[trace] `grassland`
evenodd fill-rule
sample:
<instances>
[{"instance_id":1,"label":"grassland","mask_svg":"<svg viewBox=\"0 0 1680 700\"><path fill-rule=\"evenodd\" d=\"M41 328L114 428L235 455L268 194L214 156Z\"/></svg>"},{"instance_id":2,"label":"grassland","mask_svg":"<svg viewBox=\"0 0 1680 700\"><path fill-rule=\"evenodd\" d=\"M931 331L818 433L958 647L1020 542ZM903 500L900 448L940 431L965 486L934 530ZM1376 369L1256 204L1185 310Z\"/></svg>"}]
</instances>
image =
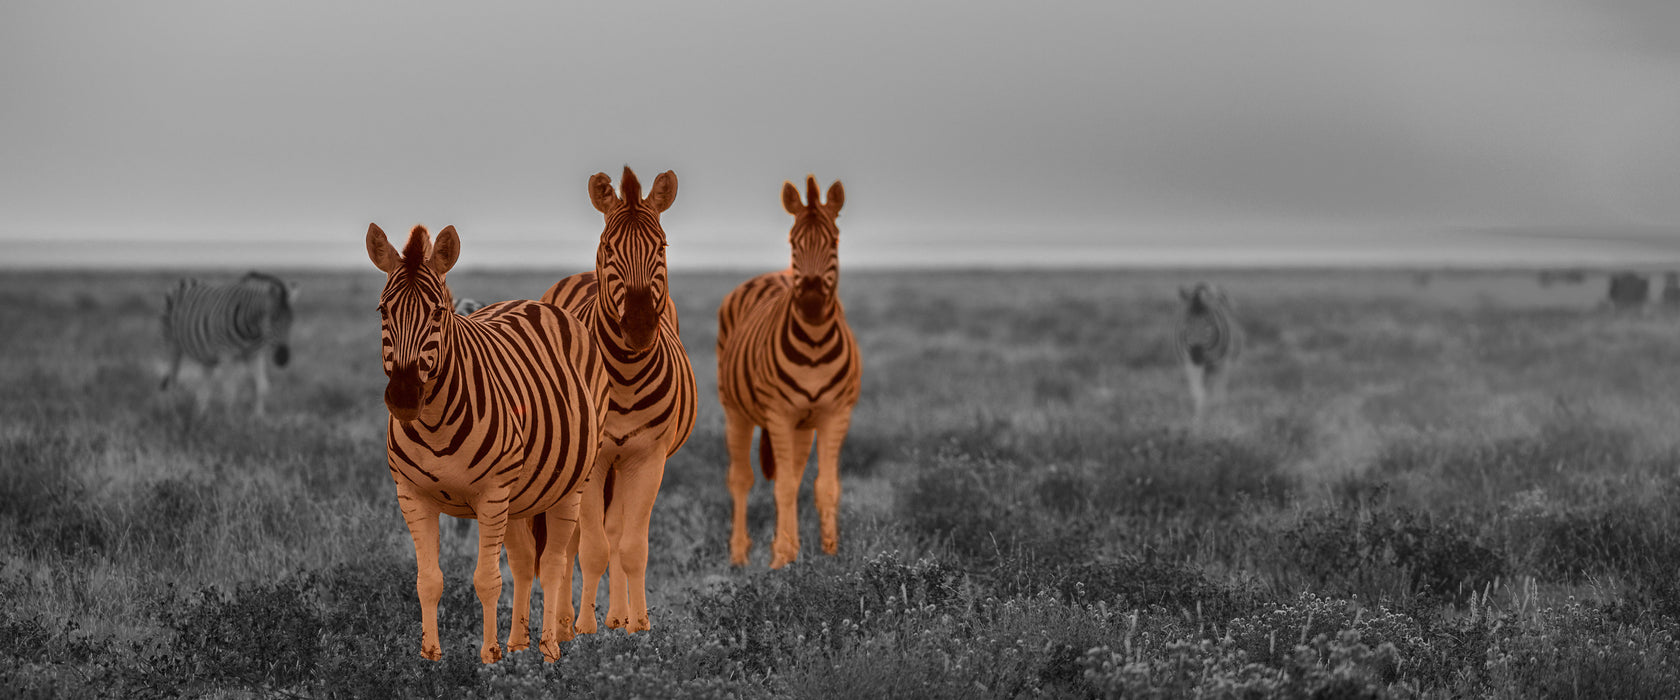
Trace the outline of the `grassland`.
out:
<instances>
[{"instance_id":1,"label":"grassland","mask_svg":"<svg viewBox=\"0 0 1680 700\"><path fill-rule=\"evenodd\" d=\"M785 571L766 571L774 505L763 482L752 493L753 564L741 571L727 566L728 494L714 376L715 306L745 274L678 274L671 282L704 398L694 438L670 462L651 528L651 633L580 636L552 666L528 650L487 668L477 663L471 528L444 528L443 663L421 661L412 549L385 471L375 273L289 273L303 284L290 368L274 372L267 420L252 420L241 404L195 417L190 391L158 392L164 357L156 314L174 273L8 273L0 277L0 686L14 696L630 697L1680 697L1679 477L1680 317L1595 311L1601 284L1540 288L1532 274L1486 273L1101 271L980 273L847 272L841 290L865 353L865 389L843 457L842 553L822 557L807 494L803 559ZM1188 398L1170 347L1177 284L1201 276L1224 283L1245 317L1252 348L1207 431L1187 434ZM450 280L458 295L487 300L536 296L560 274L461 270Z\"/></svg>"}]
</instances>

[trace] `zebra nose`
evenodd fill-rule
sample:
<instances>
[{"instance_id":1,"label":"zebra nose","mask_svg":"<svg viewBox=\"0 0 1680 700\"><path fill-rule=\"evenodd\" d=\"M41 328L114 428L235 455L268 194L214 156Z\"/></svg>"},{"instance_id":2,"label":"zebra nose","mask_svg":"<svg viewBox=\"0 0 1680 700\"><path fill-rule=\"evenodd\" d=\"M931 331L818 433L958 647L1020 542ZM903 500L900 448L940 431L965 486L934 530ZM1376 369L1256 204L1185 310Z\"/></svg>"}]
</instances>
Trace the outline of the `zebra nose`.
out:
<instances>
[{"instance_id":1,"label":"zebra nose","mask_svg":"<svg viewBox=\"0 0 1680 700\"><path fill-rule=\"evenodd\" d=\"M823 293L823 283L821 278L815 277L806 277L798 280L797 284L800 295L814 295Z\"/></svg>"}]
</instances>

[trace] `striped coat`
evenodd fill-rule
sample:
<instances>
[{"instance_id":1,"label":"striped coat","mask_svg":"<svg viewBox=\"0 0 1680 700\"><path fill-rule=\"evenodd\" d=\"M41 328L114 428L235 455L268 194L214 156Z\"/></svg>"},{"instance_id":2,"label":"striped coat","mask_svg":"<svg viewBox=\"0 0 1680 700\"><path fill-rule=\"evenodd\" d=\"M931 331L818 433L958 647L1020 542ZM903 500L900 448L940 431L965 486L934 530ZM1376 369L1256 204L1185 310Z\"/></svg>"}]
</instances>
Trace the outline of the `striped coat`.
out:
<instances>
[{"instance_id":1,"label":"striped coat","mask_svg":"<svg viewBox=\"0 0 1680 700\"><path fill-rule=\"evenodd\" d=\"M651 628L646 599L648 531L666 460L686 442L695 424L697 396L694 374L679 336L675 305L668 298L664 233L657 217L673 202L677 180L671 171L658 176L645 200L635 175L626 166L621 183L624 197L617 196L604 172L590 178L591 201L607 220L598 245L596 270L564 278L545 293L541 299L571 311L588 327L609 380L601 449L584 499L578 551L583 584L577 631L594 633L596 588L603 572L610 570L607 626L634 632Z\"/></svg>"},{"instance_id":2,"label":"striped coat","mask_svg":"<svg viewBox=\"0 0 1680 700\"><path fill-rule=\"evenodd\" d=\"M274 364L285 367L290 359L289 338L297 287L273 276L253 271L237 282L222 285L208 284L195 279L183 279L165 296L165 310L161 318L163 335L170 352L170 365L159 389L168 389L177 379L183 358L189 358L206 368L208 379L199 387L197 408L202 412L208 404L215 374L221 364L231 362L250 365L254 386L254 413L263 416L268 384L263 354L271 354Z\"/></svg>"},{"instance_id":3,"label":"striped coat","mask_svg":"<svg viewBox=\"0 0 1680 700\"><path fill-rule=\"evenodd\" d=\"M515 587L514 627L508 643L514 651L527 646L531 578L541 566L544 600L564 603L545 605L541 650L548 661L558 658L562 621L569 639L570 591L560 592L561 571L571 567L563 553L577 515L586 470L599 448L600 422L596 398L605 388L605 374L594 364L586 327L559 307L534 301L501 301L466 317L455 315L445 276L459 255L459 240L453 227L444 228L433 245L423 227L414 228L400 256L377 226L370 225L366 242L371 261L389 276L380 297L382 360L388 381L383 398L390 413L386 453L401 510L415 544L423 628L422 655L433 660L442 657L435 617L443 582L438 563L439 513L478 520L479 554L473 581L483 608L482 661L489 664L502 656L497 639L496 604L502 589L499 560L505 536ZM539 543L531 526L511 521L542 516L553 536Z\"/></svg>"},{"instance_id":4,"label":"striped coat","mask_svg":"<svg viewBox=\"0 0 1680 700\"><path fill-rule=\"evenodd\" d=\"M760 460L765 477L773 481L778 515L770 567L779 568L797 559L799 548L797 509L798 490L814 439L818 458L815 494L824 552L834 554L838 548L839 456L861 388L861 362L858 347L838 298L838 229L835 220L845 198L839 181L830 186L827 203L820 202L816 178L808 176L805 202L792 183L783 183L783 207L796 218L790 233L792 252L791 268L752 278L728 294L720 307L717 349L719 394L726 420L726 439L730 456L728 483L734 503L731 562L744 566L750 545L746 524L747 498L754 480L749 460L752 430L760 426Z\"/></svg>"},{"instance_id":5,"label":"striped coat","mask_svg":"<svg viewBox=\"0 0 1680 700\"><path fill-rule=\"evenodd\" d=\"M1178 354L1186 372L1193 404L1193 425L1200 425L1210 404L1222 398L1231 371L1240 358L1244 348L1244 335L1231 310L1229 301L1223 290L1213 284L1202 282L1191 288L1180 288L1180 295L1184 308L1176 339Z\"/></svg>"}]
</instances>

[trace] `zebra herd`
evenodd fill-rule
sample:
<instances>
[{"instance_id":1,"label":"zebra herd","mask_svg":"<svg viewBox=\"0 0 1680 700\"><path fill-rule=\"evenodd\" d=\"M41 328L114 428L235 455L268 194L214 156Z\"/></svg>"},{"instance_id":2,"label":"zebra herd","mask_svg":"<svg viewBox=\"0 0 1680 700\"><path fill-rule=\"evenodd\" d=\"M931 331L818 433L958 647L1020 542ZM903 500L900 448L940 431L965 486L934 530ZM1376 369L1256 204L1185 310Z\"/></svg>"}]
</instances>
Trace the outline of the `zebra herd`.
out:
<instances>
[{"instance_id":1,"label":"zebra herd","mask_svg":"<svg viewBox=\"0 0 1680 700\"><path fill-rule=\"evenodd\" d=\"M514 583L514 612L508 650L528 649L531 587L540 578L544 603L539 647L548 662L560 658L559 643L596 630L594 603L601 575L609 578L608 626L632 632L650 629L645 582L650 518L667 459L683 446L693 430L697 406L696 379L681 340L666 275L666 237L658 216L674 203L678 180L669 170L657 177L645 198L635 174L626 166L617 191L605 172L590 177L587 195L605 219L594 270L563 278L538 299L483 304L453 297L446 280L462 249L453 225L432 238L423 226L414 226L399 252L376 224L369 224L365 242L370 262L388 276L379 300L387 427L387 459L402 514L415 546L424 658L441 659L436 610L441 594L439 514L478 520L479 549L473 584L482 605L481 662L501 659L495 606L503 586L498 560L505 546ZM839 456L861 388L860 352L838 297L838 217L845 191L834 181L823 200L815 177L807 178L804 198L790 181L782 189L783 207L793 218L790 267L746 280L726 296L718 312L718 379L730 463L726 480L735 504L729 558L737 567L748 562L746 505L754 479L749 459L753 429L759 428L761 471L774 485L777 515L770 568L782 568L798 557L797 490L814 444L818 463L815 493L824 553L838 552ZM254 272L231 286L185 280L166 297L162 326L173 356L164 389L173 381L183 356L213 368L228 360L254 364L259 414L266 388L262 354L285 365L296 287ZM1182 291L1186 306L1178 341L1200 422L1209 393L1217 398L1243 345L1223 292L1206 284ZM571 580L574 558L583 576L581 607L573 610Z\"/></svg>"}]
</instances>

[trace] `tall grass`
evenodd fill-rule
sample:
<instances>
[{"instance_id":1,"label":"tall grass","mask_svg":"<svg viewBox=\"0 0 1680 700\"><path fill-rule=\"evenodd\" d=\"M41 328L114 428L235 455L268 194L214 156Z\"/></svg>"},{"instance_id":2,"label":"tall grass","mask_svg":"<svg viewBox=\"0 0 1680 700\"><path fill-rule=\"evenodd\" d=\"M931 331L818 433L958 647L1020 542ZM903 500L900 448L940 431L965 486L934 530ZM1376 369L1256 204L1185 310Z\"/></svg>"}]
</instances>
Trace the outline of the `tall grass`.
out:
<instances>
[{"instance_id":1,"label":"tall grass","mask_svg":"<svg viewBox=\"0 0 1680 700\"><path fill-rule=\"evenodd\" d=\"M1672 563L1680 559L1677 405L1666 389L1680 380L1680 334L1669 316L1596 316L1584 301L1522 296L1526 275L1443 275L1423 289L1404 274L1224 273L1254 345L1207 431L1187 432L1188 400L1170 348L1176 286L1188 273L1087 271L1046 273L848 273L841 289L865 352L865 391L844 449L840 555L805 550L792 568L765 571L776 508L764 483L750 495L753 566L728 567L726 458L715 400L714 313L722 294L747 275L680 275L672 281L703 399L695 436L669 463L650 533L650 633L605 632L569 642L555 665L525 651L487 668L476 662L477 602L470 585L473 531L444 527L443 663L419 659L413 555L385 470L374 278L364 274L303 272L292 367L274 371L269 419L250 419L242 393L197 416L187 390L158 393L163 354L156 314L171 273L23 273L0 279L0 686L21 697L101 696L772 697L1459 697L1673 697L1680 694L1674 638L1680 610ZM460 293L485 301L539 295L560 273L460 271L450 279ZM816 542L814 509L803 501L802 541Z\"/></svg>"}]
</instances>

